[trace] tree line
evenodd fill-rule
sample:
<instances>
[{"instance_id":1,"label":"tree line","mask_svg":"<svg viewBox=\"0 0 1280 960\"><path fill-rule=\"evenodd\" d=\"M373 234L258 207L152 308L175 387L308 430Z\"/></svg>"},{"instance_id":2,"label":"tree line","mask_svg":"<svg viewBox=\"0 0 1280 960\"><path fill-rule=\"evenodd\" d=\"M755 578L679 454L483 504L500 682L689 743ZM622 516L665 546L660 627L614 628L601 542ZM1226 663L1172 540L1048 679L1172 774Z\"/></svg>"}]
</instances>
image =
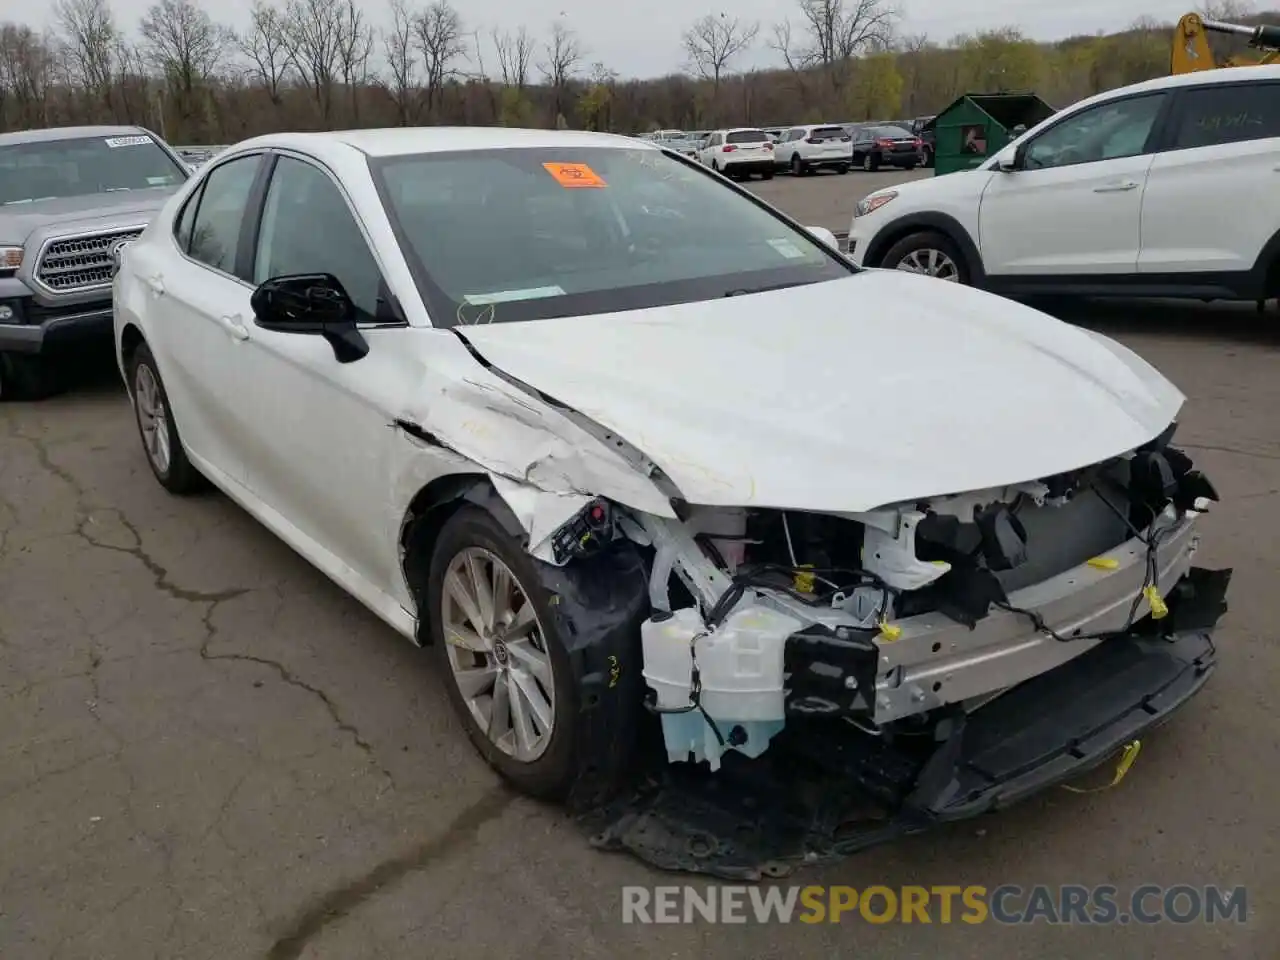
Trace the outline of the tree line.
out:
<instances>
[{"instance_id":1,"label":"tree line","mask_svg":"<svg viewBox=\"0 0 1280 960\"><path fill-rule=\"evenodd\" d=\"M1122 31L1038 43L1013 26L942 39L905 33L894 0L796 0L791 15L767 25L722 13L708 13L692 21L678 38L686 69L661 79L627 79L591 56L589 44L564 18L540 25L487 26L469 22L451 0L390 0L376 21L361 0L255 0L247 26L237 30L218 22L195 0L157 0L134 25L122 23L107 0L55 0L55 26L42 34L21 23L0 22L0 131L92 122L147 125L172 142L220 144L275 130L430 124L493 124L565 127L633 132L655 129L882 119L935 113L964 92L1035 91L1054 106L1168 72L1174 25L1143 18ZM1204 13L1237 23L1280 22L1280 14L1257 14L1236 0L1224 0ZM767 70L742 66L760 48L771 50L779 66ZM1240 51L1225 44L1213 40L1218 56Z\"/></svg>"}]
</instances>

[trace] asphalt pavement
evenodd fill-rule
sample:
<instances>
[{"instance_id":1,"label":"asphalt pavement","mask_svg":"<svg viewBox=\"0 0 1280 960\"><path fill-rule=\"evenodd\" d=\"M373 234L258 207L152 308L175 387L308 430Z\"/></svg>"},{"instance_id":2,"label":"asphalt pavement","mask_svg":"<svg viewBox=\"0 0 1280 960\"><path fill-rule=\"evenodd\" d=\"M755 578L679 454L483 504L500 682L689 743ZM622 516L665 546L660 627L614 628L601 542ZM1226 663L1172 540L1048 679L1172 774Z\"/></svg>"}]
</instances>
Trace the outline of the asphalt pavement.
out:
<instances>
[{"instance_id":1,"label":"asphalt pavement","mask_svg":"<svg viewBox=\"0 0 1280 960\"><path fill-rule=\"evenodd\" d=\"M1135 958L1275 958L1280 935L1280 751L1276 737L1280 545L1280 314L1258 318L1250 308L1111 303L1073 307L1068 317L1120 338L1171 376L1189 397L1179 438L1218 485L1225 501L1205 518L1202 563L1235 567L1230 609L1218 638L1222 666L1201 696L1148 740L1128 777L1114 789L1082 795L1055 790L1004 813L865 852L836 867L801 872L798 883L867 885L1137 884L1245 885L1249 896L1246 924L1076 927L898 923L643 926L622 923L622 886L682 883L625 857L595 852L560 811L511 794L470 749L429 661L219 494L183 500L167 496L148 473L119 380L107 363L87 370L69 394L44 403L0 405L0 956L8 960L172 960L561 957L836 958ZM854 201L895 175L854 173L758 183L752 187L805 222L845 230Z\"/></svg>"}]
</instances>

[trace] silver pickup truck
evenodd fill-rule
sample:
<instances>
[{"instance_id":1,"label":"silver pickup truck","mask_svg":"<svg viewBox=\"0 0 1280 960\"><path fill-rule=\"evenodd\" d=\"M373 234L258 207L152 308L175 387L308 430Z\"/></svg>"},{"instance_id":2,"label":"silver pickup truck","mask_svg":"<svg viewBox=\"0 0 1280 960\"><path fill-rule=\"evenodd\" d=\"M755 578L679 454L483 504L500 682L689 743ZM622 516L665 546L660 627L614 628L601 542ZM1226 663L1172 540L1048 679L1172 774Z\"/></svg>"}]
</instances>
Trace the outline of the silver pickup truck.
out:
<instances>
[{"instance_id":1,"label":"silver pickup truck","mask_svg":"<svg viewBox=\"0 0 1280 960\"><path fill-rule=\"evenodd\" d=\"M0 399L35 399L57 391L61 387L60 362L67 349L81 345L111 350L112 318L111 281L118 252L138 235L167 199L192 173L172 148L146 129L129 126L86 126L49 129L0 134Z\"/></svg>"}]
</instances>

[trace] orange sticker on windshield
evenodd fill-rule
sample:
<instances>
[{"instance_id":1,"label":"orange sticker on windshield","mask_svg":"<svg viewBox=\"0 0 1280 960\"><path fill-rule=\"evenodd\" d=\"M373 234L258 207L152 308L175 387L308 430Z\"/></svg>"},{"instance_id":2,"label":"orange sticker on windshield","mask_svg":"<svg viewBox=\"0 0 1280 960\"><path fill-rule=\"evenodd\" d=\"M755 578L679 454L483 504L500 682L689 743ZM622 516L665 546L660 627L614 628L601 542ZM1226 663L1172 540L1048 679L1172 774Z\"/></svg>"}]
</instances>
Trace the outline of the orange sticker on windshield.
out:
<instances>
[{"instance_id":1,"label":"orange sticker on windshield","mask_svg":"<svg viewBox=\"0 0 1280 960\"><path fill-rule=\"evenodd\" d=\"M602 188L607 186L606 181L593 171L588 165L581 163L551 163L543 163L544 167L561 186L567 188Z\"/></svg>"}]
</instances>

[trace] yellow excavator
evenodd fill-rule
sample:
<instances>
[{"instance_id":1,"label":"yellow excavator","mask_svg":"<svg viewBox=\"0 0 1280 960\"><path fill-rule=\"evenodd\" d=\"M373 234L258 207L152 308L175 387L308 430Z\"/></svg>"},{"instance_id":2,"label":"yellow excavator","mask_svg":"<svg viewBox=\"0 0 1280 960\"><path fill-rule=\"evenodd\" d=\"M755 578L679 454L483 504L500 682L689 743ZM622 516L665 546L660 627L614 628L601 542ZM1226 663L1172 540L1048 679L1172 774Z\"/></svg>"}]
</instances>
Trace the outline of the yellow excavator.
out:
<instances>
[{"instance_id":1,"label":"yellow excavator","mask_svg":"<svg viewBox=\"0 0 1280 960\"><path fill-rule=\"evenodd\" d=\"M1198 13L1189 13L1181 18L1176 26L1172 50L1171 71L1174 75L1225 67L1280 64L1280 26L1270 25L1248 26L1203 19ZM1260 57L1231 57L1220 63L1215 59L1208 41L1208 33L1225 34L1247 38L1249 46L1263 53Z\"/></svg>"}]
</instances>

